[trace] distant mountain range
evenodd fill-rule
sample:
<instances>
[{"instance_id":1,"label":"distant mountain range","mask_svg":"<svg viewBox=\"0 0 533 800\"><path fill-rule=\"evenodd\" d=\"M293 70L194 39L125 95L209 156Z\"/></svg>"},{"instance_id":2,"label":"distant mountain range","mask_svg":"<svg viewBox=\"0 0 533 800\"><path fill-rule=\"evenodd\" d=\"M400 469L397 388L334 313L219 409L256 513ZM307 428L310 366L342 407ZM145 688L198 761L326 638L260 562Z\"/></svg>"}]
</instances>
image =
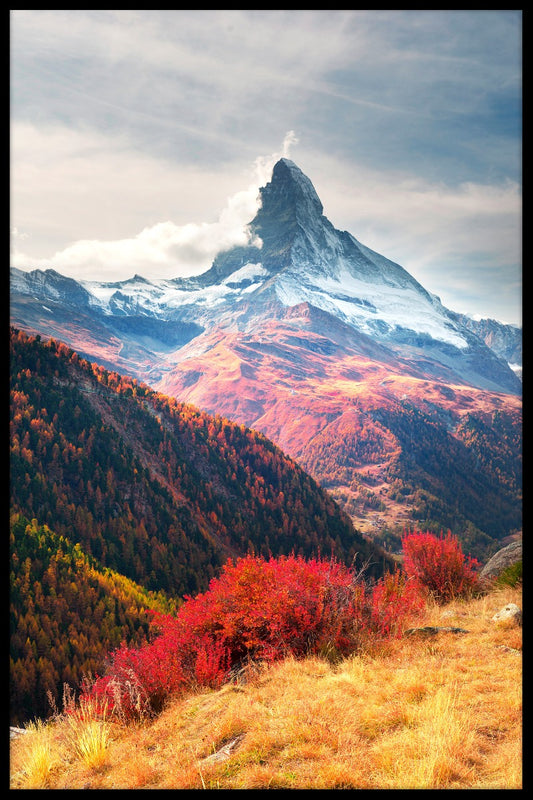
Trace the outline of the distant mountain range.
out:
<instances>
[{"instance_id":1,"label":"distant mountain range","mask_svg":"<svg viewBox=\"0 0 533 800\"><path fill-rule=\"evenodd\" d=\"M208 271L197 277L152 281L137 275L126 281L110 283L75 281L52 270L11 271L11 322L19 328L64 341L85 357L144 381L157 390L263 432L298 462L337 498L366 533L381 537L418 521L429 526L450 527L474 547L487 549L521 527L521 457L520 453L521 381L517 373L521 331L489 322L484 328L446 308L402 267L363 245L349 232L336 230L326 217L312 183L291 160L282 159L274 166L271 181L260 190L260 208L249 226L251 245L219 253Z\"/></svg>"},{"instance_id":2,"label":"distant mountain range","mask_svg":"<svg viewBox=\"0 0 533 800\"><path fill-rule=\"evenodd\" d=\"M457 314L456 316L460 323L478 336L498 356L506 361L520 379L522 375L522 329L516 326L505 324L492 319L475 319L466 315Z\"/></svg>"}]
</instances>

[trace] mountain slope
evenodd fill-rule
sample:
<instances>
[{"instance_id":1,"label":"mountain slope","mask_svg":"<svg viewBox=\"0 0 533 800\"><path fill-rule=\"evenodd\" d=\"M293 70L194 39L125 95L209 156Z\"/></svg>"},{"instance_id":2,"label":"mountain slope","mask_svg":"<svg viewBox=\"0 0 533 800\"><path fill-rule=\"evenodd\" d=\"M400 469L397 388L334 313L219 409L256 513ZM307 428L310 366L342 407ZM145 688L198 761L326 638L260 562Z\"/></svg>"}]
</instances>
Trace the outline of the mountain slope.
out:
<instances>
[{"instance_id":1,"label":"mountain slope","mask_svg":"<svg viewBox=\"0 0 533 800\"><path fill-rule=\"evenodd\" d=\"M357 551L380 561L377 551L367 545L335 503L317 484L265 437L220 417L213 417L154 392L148 387L80 359L78 354L54 340L44 343L13 330L11 362L11 509L50 526L57 534L78 540L87 554L152 590L163 590L177 596L205 589L210 578L227 557L245 553L251 548L263 555L295 552L305 555L320 551L350 561Z\"/></svg>"},{"instance_id":2,"label":"mountain slope","mask_svg":"<svg viewBox=\"0 0 533 800\"><path fill-rule=\"evenodd\" d=\"M139 645L149 639L149 617L146 609L167 613L175 613L178 604L161 593L150 592L112 570L102 568L96 560L86 555L79 544L74 544L63 536L58 536L46 526L39 526L35 519L31 522L16 513L11 523L10 556L10 723L17 725L36 717L45 718L52 712L52 702L61 707L63 685L67 684L74 691L87 678L102 671L108 653L124 640Z\"/></svg>"},{"instance_id":3,"label":"mountain slope","mask_svg":"<svg viewBox=\"0 0 533 800\"><path fill-rule=\"evenodd\" d=\"M522 789L524 764L522 628L491 622L494 613L509 603L523 607L522 589L506 587L477 599L455 601L444 608L432 605L415 624L445 629L429 640L413 635L394 640L388 648L381 641L375 650L330 663L325 658L288 659L256 668L244 683L228 683L218 690L208 689L177 698L155 719L140 725L119 725L102 755L103 768L90 770L68 745L68 719L15 738L11 746L11 788L179 790L272 790L497 789ZM50 771L38 777L31 769L33 755L46 749L50 751ZM461 636L446 631L452 625L469 631Z\"/></svg>"},{"instance_id":4,"label":"mountain slope","mask_svg":"<svg viewBox=\"0 0 533 800\"><path fill-rule=\"evenodd\" d=\"M522 330L516 326L510 325L491 319L474 319L465 315L456 315L461 324L477 335L497 355L505 360L517 375L521 376L522 362Z\"/></svg>"},{"instance_id":5,"label":"mountain slope","mask_svg":"<svg viewBox=\"0 0 533 800\"><path fill-rule=\"evenodd\" d=\"M379 538L385 530L399 531L414 524L425 524L438 530L450 528L479 558L495 547L496 542L521 528L521 416L520 399L440 380L397 358L363 336L342 342L340 330L330 337L315 332L316 310L304 305L292 310L291 324L264 324L260 336L248 332L212 333L208 340L209 358L191 353L178 370L159 383L162 390L211 411L221 407L228 416L266 433L328 489L353 517L358 528ZM479 428L490 431L482 449L468 431Z\"/></svg>"},{"instance_id":6,"label":"mountain slope","mask_svg":"<svg viewBox=\"0 0 533 800\"><path fill-rule=\"evenodd\" d=\"M264 556L294 553L310 556L318 553L362 566L369 560L368 574L376 576L393 566L392 559L361 536L335 502L306 473L263 436L220 417L213 417L157 393L142 384L79 358L79 354L55 340L46 342L11 329L10 499L11 503L11 721L15 723L49 713L48 691L59 704L64 681L75 689L86 675L102 671L106 654L123 640L139 644L148 633L146 610L173 611L184 595L204 591L227 558L253 551Z\"/></svg>"}]
</instances>

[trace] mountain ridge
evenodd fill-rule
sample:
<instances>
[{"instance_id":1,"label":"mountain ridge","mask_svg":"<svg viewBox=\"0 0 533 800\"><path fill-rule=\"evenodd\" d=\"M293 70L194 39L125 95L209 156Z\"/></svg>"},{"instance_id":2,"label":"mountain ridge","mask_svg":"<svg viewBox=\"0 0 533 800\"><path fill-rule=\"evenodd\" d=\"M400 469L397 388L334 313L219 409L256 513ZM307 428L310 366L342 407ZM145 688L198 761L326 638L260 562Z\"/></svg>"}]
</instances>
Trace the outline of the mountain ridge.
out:
<instances>
[{"instance_id":1,"label":"mountain ridge","mask_svg":"<svg viewBox=\"0 0 533 800\"><path fill-rule=\"evenodd\" d=\"M191 541L202 547L216 566L228 557L246 553L249 545L268 556L267 536L275 549L275 527L256 496L248 510L247 487L258 481L272 508L294 494L289 485L303 479L309 507L303 513L311 515L301 527L311 534L313 515L333 525L330 545L339 534L349 549L355 534L348 519L302 469L265 437L219 416L214 417L153 391L150 387L80 359L76 352L53 340L46 344L13 329L12 336L12 417L11 440L12 462L12 510L39 519L44 513L37 500L47 483L66 493L69 503L83 504L100 483L104 492L106 470L116 471L113 492L107 485L107 504L112 501L129 506L128 520L147 519L148 509L160 503L159 491L170 501L169 509L186 519ZM85 540L89 554L99 558L106 547L101 533L109 522L97 503ZM48 501L45 522L54 522L57 534L67 534L69 513L51 515ZM45 476L39 489L29 490L21 477L40 471ZM175 581L174 590L178 595L199 588ZM288 552L300 548L297 537L286 541ZM327 507L327 513L314 506L313 491ZM159 576L148 589L169 588ZM97 537L98 552L91 551L91 534ZM141 576L135 571L124 573L137 582ZM106 434L106 447L98 446L98 437ZM79 477L68 463L79 461ZM55 441L63 446L63 466L60 450L52 445ZM149 483L143 484L145 472L149 473ZM287 514L288 508L278 507L279 513ZM102 561L115 569L118 563ZM211 520L211 510L218 512ZM242 479L236 482L233 473Z\"/></svg>"},{"instance_id":2,"label":"mountain ridge","mask_svg":"<svg viewBox=\"0 0 533 800\"><path fill-rule=\"evenodd\" d=\"M12 719L20 721L48 711L47 690L59 703L64 681L78 686L89 673L101 672L108 649L126 637L131 644L149 636L146 609L175 612L186 595L206 590L225 562L251 552L266 557L283 555L322 556L367 568L367 575L376 577L394 566L392 557L363 537L343 510L309 475L264 436L221 417L210 415L155 392L146 385L83 359L74 351L55 339L45 342L12 328L10 332L10 578L12 679L10 689Z\"/></svg>"}]
</instances>

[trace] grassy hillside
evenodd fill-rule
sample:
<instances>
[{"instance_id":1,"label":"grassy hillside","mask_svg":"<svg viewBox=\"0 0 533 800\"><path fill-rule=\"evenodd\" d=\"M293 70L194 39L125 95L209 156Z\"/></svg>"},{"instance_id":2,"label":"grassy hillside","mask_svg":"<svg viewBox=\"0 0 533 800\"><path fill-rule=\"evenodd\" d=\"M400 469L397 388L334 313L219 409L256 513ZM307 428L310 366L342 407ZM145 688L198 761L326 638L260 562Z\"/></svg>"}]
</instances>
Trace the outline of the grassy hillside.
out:
<instances>
[{"instance_id":1,"label":"grassy hillside","mask_svg":"<svg viewBox=\"0 0 533 800\"><path fill-rule=\"evenodd\" d=\"M250 668L245 678L214 691L204 690L175 699L156 720L127 726L115 722L58 718L44 725L33 725L11 743L11 788L168 789L332 788L373 789L519 789L522 785L522 629L511 624L492 622L492 615L508 602L522 603L520 588L505 587L468 602L457 600L445 606L430 605L418 625L457 626L469 632L461 634L443 632L431 638L405 637L384 643L334 664L316 657L300 660L288 659L267 667Z\"/></svg>"}]
</instances>

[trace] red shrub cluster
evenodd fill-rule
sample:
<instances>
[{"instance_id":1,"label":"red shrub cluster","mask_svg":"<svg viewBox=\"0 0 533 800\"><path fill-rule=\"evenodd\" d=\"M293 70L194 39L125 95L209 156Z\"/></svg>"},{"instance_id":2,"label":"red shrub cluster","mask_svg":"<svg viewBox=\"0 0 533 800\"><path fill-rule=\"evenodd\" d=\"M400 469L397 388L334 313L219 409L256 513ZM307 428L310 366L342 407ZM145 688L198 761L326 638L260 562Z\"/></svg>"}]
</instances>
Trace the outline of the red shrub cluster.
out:
<instances>
[{"instance_id":1,"label":"red shrub cluster","mask_svg":"<svg viewBox=\"0 0 533 800\"><path fill-rule=\"evenodd\" d=\"M218 687L227 679L230 670L247 663L249 659L275 660L291 654L297 657L331 651L344 655L354 651L370 636L389 637L399 633L406 618L422 608L423 601L411 582L398 572L368 586L349 568L335 561L290 556L266 559L255 556L247 556L234 561L228 561L219 577L212 580L206 593L187 598L175 617L155 613L153 623L157 634L152 642L141 648L129 648L124 645L112 654L109 672L93 684L92 693L129 716L160 709L168 696L196 685Z\"/></svg>"},{"instance_id":2,"label":"red shrub cluster","mask_svg":"<svg viewBox=\"0 0 533 800\"><path fill-rule=\"evenodd\" d=\"M438 603L446 603L454 599L472 596L478 587L478 577L475 569L479 566L477 560L463 554L460 543L449 531L445 537L438 537L428 532L423 533L416 531L403 536L402 543L404 558L403 566L407 575L431 594Z\"/></svg>"}]
</instances>

